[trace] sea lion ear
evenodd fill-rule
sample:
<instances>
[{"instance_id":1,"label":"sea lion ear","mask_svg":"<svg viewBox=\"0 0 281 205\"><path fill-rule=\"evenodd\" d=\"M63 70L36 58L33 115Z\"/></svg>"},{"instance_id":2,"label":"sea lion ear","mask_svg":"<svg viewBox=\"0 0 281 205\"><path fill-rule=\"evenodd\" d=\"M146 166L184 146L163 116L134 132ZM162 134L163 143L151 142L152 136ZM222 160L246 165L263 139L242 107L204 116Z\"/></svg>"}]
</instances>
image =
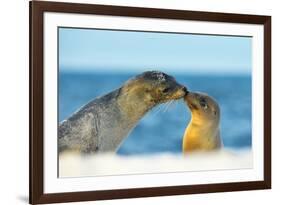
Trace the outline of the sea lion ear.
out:
<instances>
[{"instance_id":1,"label":"sea lion ear","mask_svg":"<svg viewBox=\"0 0 281 205\"><path fill-rule=\"evenodd\" d=\"M215 110L213 111L214 115L217 115L217 111Z\"/></svg>"}]
</instances>

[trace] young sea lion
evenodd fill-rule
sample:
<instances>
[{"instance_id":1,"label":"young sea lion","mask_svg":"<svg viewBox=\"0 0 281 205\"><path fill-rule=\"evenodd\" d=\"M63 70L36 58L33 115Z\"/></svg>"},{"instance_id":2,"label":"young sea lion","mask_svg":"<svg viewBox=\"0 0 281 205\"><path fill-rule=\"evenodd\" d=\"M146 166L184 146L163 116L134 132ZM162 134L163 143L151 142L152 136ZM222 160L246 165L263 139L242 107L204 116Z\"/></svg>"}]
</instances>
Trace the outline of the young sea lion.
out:
<instances>
[{"instance_id":1,"label":"young sea lion","mask_svg":"<svg viewBox=\"0 0 281 205\"><path fill-rule=\"evenodd\" d=\"M186 93L186 88L178 83L176 81L173 77L158 71L147 71L129 80L121 87L103 96L99 97L88 103L66 120L60 123L58 134L58 142L59 152L66 151L77 151L83 153L88 153L110 151L116 151L121 143L144 115L155 106L161 103L182 98Z\"/></svg>"},{"instance_id":2,"label":"young sea lion","mask_svg":"<svg viewBox=\"0 0 281 205\"><path fill-rule=\"evenodd\" d=\"M197 92L189 92L184 98L187 105L191 111L191 120L188 125L185 131L182 145L183 153L194 151L204 151L215 150L221 148L222 142L220 136L220 130L219 126L220 120L220 111L219 106L214 99L206 94Z\"/></svg>"}]
</instances>

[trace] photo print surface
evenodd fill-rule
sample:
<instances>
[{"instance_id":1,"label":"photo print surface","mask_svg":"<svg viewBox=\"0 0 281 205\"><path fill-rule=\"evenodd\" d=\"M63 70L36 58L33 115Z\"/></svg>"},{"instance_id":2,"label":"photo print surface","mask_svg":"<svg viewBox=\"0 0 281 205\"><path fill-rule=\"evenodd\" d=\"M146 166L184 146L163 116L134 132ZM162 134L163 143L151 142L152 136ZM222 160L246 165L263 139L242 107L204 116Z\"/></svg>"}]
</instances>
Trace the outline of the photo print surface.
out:
<instances>
[{"instance_id":1,"label":"photo print surface","mask_svg":"<svg viewBox=\"0 0 281 205\"><path fill-rule=\"evenodd\" d=\"M76 177L173 172L199 171L206 170L249 169L253 167L252 150L252 82L251 78L252 64L252 37L182 33L155 32L83 28L58 27L58 127L59 177Z\"/></svg>"}]
</instances>

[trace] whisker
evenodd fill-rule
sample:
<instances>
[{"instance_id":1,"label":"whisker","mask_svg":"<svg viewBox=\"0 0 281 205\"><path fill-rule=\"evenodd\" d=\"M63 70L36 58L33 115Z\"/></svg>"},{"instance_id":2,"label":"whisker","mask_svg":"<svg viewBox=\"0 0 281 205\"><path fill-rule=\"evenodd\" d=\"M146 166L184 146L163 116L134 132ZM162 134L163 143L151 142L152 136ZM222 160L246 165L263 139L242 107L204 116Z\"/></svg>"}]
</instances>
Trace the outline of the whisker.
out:
<instances>
[{"instance_id":1,"label":"whisker","mask_svg":"<svg viewBox=\"0 0 281 205\"><path fill-rule=\"evenodd\" d=\"M159 111L161 105L159 105L157 106L153 108L152 107L151 113L154 114Z\"/></svg>"},{"instance_id":2,"label":"whisker","mask_svg":"<svg viewBox=\"0 0 281 205\"><path fill-rule=\"evenodd\" d=\"M163 112L164 114L166 110L169 102L166 102L163 107L164 107Z\"/></svg>"},{"instance_id":3,"label":"whisker","mask_svg":"<svg viewBox=\"0 0 281 205\"><path fill-rule=\"evenodd\" d=\"M184 111L184 106L185 106L184 103L185 104L183 100L182 100L179 105L180 107L180 110L183 111ZM184 105L183 107L182 104ZM180 105L180 104L181 104L181 105Z\"/></svg>"},{"instance_id":4,"label":"whisker","mask_svg":"<svg viewBox=\"0 0 281 205\"><path fill-rule=\"evenodd\" d=\"M164 104L161 104L159 105L153 110L152 115L155 116L160 113L163 109Z\"/></svg>"},{"instance_id":5,"label":"whisker","mask_svg":"<svg viewBox=\"0 0 281 205\"><path fill-rule=\"evenodd\" d=\"M171 100L170 104L168 105L168 109L166 110L171 110L172 106L173 107L175 100Z\"/></svg>"},{"instance_id":6,"label":"whisker","mask_svg":"<svg viewBox=\"0 0 281 205\"><path fill-rule=\"evenodd\" d=\"M165 113L168 109L168 108L171 103L171 101L169 101L166 106L164 112Z\"/></svg>"},{"instance_id":7,"label":"whisker","mask_svg":"<svg viewBox=\"0 0 281 205\"><path fill-rule=\"evenodd\" d=\"M170 107L170 109L174 108L176 100L172 100Z\"/></svg>"},{"instance_id":8,"label":"whisker","mask_svg":"<svg viewBox=\"0 0 281 205\"><path fill-rule=\"evenodd\" d=\"M177 107L179 103L179 100L178 99L175 103Z\"/></svg>"}]
</instances>

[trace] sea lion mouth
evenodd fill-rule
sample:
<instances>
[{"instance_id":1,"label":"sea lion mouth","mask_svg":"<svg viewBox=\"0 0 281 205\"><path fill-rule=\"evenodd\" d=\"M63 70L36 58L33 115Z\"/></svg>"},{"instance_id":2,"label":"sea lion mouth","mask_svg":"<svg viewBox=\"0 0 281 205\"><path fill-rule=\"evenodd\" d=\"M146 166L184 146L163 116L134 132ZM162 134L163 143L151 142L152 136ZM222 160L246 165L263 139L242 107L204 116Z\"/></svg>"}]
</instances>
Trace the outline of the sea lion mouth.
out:
<instances>
[{"instance_id":1,"label":"sea lion mouth","mask_svg":"<svg viewBox=\"0 0 281 205\"><path fill-rule=\"evenodd\" d=\"M194 101L194 97L195 97L192 92L187 91L187 92L184 97L184 100L189 108L192 110L197 110L199 109L197 105L196 105Z\"/></svg>"},{"instance_id":2,"label":"sea lion mouth","mask_svg":"<svg viewBox=\"0 0 281 205\"><path fill-rule=\"evenodd\" d=\"M191 109L198 110L198 108L195 104L191 103L189 104L188 104L190 108Z\"/></svg>"},{"instance_id":3,"label":"sea lion mouth","mask_svg":"<svg viewBox=\"0 0 281 205\"><path fill-rule=\"evenodd\" d=\"M181 87L183 88L178 89L171 98L174 100L177 100L186 96L187 92L188 92L186 87Z\"/></svg>"},{"instance_id":4,"label":"sea lion mouth","mask_svg":"<svg viewBox=\"0 0 281 205\"><path fill-rule=\"evenodd\" d=\"M156 100L155 102L157 102L156 104L159 103L166 103L166 102L179 100L185 96L186 94L185 92L181 91L177 90L179 91L177 91L174 93L170 95L166 96L163 98L158 100L158 103Z\"/></svg>"},{"instance_id":5,"label":"sea lion mouth","mask_svg":"<svg viewBox=\"0 0 281 205\"><path fill-rule=\"evenodd\" d=\"M176 88L166 95L163 96L164 99L161 100L163 101L178 100L184 97L186 94L188 92L186 87L185 86L181 86L178 88Z\"/></svg>"}]
</instances>

